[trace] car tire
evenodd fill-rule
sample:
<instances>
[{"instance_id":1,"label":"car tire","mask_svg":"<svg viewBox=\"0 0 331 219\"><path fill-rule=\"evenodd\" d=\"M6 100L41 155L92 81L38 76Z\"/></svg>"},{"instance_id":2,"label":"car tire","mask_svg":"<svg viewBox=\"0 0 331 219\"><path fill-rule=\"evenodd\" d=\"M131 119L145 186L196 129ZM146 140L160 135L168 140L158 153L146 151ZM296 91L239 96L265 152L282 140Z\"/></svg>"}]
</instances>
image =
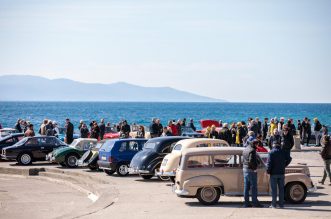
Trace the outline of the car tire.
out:
<instances>
[{"instance_id":1,"label":"car tire","mask_svg":"<svg viewBox=\"0 0 331 219\"><path fill-rule=\"evenodd\" d=\"M217 203L218 203L220 196L221 193L219 188L215 187L202 187L204 188L200 188L197 193L197 198L201 204L202 203L204 205L213 205Z\"/></svg>"},{"instance_id":2,"label":"car tire","mask_svg":"<svg viewBox=\"0 0 331 219\"><path fill-rule=\"evenodd\" d=\"M17 160L20 165L28 165L32 164L32 155L30 153L26 153L25 152L21 153L18 157Z\"/></svg>"},{"instance_id":3,"label":"car tire","mask_svg":"<svg viewBox=\"0 0 331 219\"><path fill-rule=\"evenodd\" d=\"M68 154L65 158L65 165L70 168L76 168L77 166L77 162L79 158L78 157L76 154Z\"/></svg>"},{"instance_id":4,"label":"car tire","mask_svg":"<svg viewBox=\"0 0 331 219\"><path fill-rule=\"evenodd\" d=\"M65 162L61 162L59 163L62 167L66 167L66 166Z\"/></svg>"},{"instance_id":5,"label":"car tire","mask_svg":"<svg viewBox=\"0 0 331 219\"><path fill-rule=\"evenodd\" d=\"M129 173L128 169L128 165L124 164L119 164L116 169L117 174L120 176L127 176Z\"/></svg>"},{"instance_id":6,"label":"car tire","mask_svg":"<svg viewBox=\"0 0 331 219\"><path fill-rule=\"evenodd\" d=\"M154 176L152 175L140 175L143 179L148 180L152 178Z\"/></svg>"},{"instance_id":7,"label":"car tire","mask_svg":"<svg viewBox=\"0 0 331 219\"><path fill-rule=\"evenodd\" d=\"M171 182L174 183L175 183L175 176L171 176L169 177Z\"/></svg>"},{"instance_id":8,"label":"car tire","mask_svg":"<svg viewBox=\"0 0 331 219\"><path fill-rule=\"evenodd\" d=\"M113 175L113 173L117 172L115 171L106 169L102 170L108 175Z\"/></svg>"},{"instance_id":9,"label":"car tire","mask_svg":"<svg viewBox=\"0 0 331 219\"><path fill-rule=\"evenodd\" d=\"M285 199L289 202L294 204L298 204L303 203L307 196L307 189L305 185L303 183L299 182L290 182L292 183L288 183L285 188Z\"/></svg>"}]
</instances>

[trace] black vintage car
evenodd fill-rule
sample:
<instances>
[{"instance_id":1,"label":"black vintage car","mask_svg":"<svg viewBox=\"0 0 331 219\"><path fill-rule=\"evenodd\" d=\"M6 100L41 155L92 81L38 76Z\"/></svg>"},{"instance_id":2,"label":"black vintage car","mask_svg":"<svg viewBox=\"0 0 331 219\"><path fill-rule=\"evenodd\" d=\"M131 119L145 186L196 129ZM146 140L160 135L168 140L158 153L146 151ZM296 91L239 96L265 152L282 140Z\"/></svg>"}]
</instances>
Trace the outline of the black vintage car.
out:
<instances>
[{"instance_id":1,"label":"black vintage car","mask_svg":"<svg viewBox=\"0 0 331 219\"><path fill-rule=\"evenodd\" d=\"M42 136L38 137L28 137L24 138L20 141L13 145L2 149L2 153L1 155L2 159L11 160L17 160L18 163L22 165L30 165L34 161L43 161L46 159L46 155L51 152L56 148L66 146L66 144L55 137L51 136Z\"/></svg>"},{"instance_id":2,"label":"black vintage car","mask_svg":"<svg viewBox=\"0 0 331 219\"><path fill-rule=\"evenodd\" d=\"M22 133L15 133L13 134L12 134L0 139L0 150L1 150L5 147L11 146L15 144L20 141L20 140L24 138L24 134Z\"/></svg>"},{"instance_id":3,"label":"black vintage car","mask_svg":"<svg viewBox=\"0 0 331 219\"><path fill-rule=\"evenodd\" d=\"M171 136L167 137L163 137L153 138L147 141L144 146L143 150L139 152L135 155L131 161L129 171L131 173L137 173L144 179L149 179L153 177L155 173L160 167L162 161L164 157L172 151L174 145L178 142L178 141L189 138L184 136ZM168 178L160 178L163 180L168 180Z\"/></svg>"}]
</instances>

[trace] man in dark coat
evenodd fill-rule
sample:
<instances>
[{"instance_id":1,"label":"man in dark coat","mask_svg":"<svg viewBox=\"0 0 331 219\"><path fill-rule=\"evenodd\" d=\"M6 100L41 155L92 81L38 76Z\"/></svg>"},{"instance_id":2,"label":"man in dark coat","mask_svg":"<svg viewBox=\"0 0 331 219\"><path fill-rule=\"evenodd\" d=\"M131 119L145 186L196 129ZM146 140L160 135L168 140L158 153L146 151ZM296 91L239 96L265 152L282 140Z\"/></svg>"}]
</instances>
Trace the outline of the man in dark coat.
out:
<instances>
[{"instance_id":1,"label":"man in dark coat","mask_svg":"<svg viewBox=\"0 0 331 219\"><path fill-rule=\"evenodd\" d=\"M288 152L288 156L290 156L291 149L293 148L294 144L294 140L292 135L287 126L288 125L284 125L283 127L283 131L281 141L281 147L287 154Z\"/></svg>"},{"instance_id":2,"label":"man in dark coat","mask_svg":"<svg viewBox=\"0 0 331 219\"><path fill-rule=\"evenodd\" d=\"M67 118L66 121L66 142L67 144L71 144L73 140L74 127L72 123L71 123L69 118Z\"/></svg>"},{"instance_id":3,"label":"man in dark coat","mask_svg":"<svg viewBox=\"0 0 331 219\"><path fill-rule=\"evenodd\" d=\"M106 127L104 121L104 119L101 119L101 123L99 124L100 134L100 140L104 140L103 139L105 132Z\"/></svg>"},{"instance_id":4,"label":"man in dark coat","mask_svg":"<svg viewBox=\"0 0 331 219\"><path fill-rule=\"evenodd\" d=\"M18 119L16 124L15 125L15 129L16 129L18 133L22 133L23 130L22 129L20 123L21 123L21 119Z\"/></svg>"},{"instance_id":5,"label":"man in dark coat","mask_svg":"<svg viewBox=\"0 0 331 219\"><path fill-rule=\"evenodd\" d=\"M152 138L158 137L159 133L158 127L159 128L157 124L156 125L156 120L158 119L154 118L153 118L149 128L150 130L151 139Z\"/></svg>"},{"instance_id":6,"label":"man in dark coat","mask_svg":"<svg viewBox=\"0 0 331 219\"><path fill-rule=\"evenodd\" d=\"M262 125L262 133L263 141L265 141L268 133L268 118L264 118L264 123Z\"/></svg>"},{"instance_id":7,"label":"man in dark coat","mask_svg":"<svg viewBox=\"0 0 331 219\"><path fill-rule=\"evenodd\" d=\"M277 196L277 188L278 186L278 190L279 202L278 203L280 208L284 208L284 193L285 169L287 165L291 162L291 158L288 153L281 149L281 142L280 142L277 137L273 142L273 148L269 153L269 155L267 167L267 173L270 174L270 184L272 192L272 202L270 207L272 208L276 208Z\"/></svg>"},{"instance_id":8,"label":"man in dark coat","mask_svg":"<svg viewBox=\"0 0 331 219\"><path fill-rule=\"evenodd\" d=\"M231 144L235 142L232 142L232 136L231 132L228 127L228 123L224 123L222 128L219 133L219 137L220 139L225 141L229 143L230 146Z\"/></svg>"}]
</instances>

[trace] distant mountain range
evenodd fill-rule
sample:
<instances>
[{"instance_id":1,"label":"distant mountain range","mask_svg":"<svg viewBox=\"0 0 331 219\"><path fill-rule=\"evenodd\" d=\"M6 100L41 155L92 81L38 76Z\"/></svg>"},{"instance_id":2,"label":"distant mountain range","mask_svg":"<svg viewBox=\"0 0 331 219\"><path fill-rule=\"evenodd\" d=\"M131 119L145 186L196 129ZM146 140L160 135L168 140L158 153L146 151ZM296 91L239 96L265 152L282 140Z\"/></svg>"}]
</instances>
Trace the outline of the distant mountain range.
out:
<instances>
[{"instance_id":1,"label":"distant mountain range","mask_svg":"<svg viewBox=\"0 0 331 219\"><path fill-rule=\"evenodd\" d=\"M144 87L122 82L109 84L89 83L84 83L66 79L53 79L53 80L37 76L21 75L5 75L0 77L0 101L112 101L161 102L226 102L223 100L206 97L187 92L174 89L170 87Z\"/></svg>"}]
</instances>

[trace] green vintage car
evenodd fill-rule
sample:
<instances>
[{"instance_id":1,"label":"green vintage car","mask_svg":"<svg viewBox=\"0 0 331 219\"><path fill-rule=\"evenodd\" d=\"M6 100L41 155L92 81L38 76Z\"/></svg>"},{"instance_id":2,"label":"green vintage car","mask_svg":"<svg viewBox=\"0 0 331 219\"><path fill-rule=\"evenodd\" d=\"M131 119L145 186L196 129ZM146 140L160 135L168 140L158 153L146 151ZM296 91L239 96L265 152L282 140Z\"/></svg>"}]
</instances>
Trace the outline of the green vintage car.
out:
<instances>
[{"instance_id":1,"label":"green vintage car","mask_svg":"<svg viewBox=\"0 0 331 219\"><path fill-rule=\"evenodd\" d=\"M73 168L77 167L77 162L85 152L89 150L97 144L97 139L85 138L78 138L73 141L68 147L63 147L55 150L51 153L48 155L50 162L54 162L66 167Z\"/></svg>"}]
</instances>

